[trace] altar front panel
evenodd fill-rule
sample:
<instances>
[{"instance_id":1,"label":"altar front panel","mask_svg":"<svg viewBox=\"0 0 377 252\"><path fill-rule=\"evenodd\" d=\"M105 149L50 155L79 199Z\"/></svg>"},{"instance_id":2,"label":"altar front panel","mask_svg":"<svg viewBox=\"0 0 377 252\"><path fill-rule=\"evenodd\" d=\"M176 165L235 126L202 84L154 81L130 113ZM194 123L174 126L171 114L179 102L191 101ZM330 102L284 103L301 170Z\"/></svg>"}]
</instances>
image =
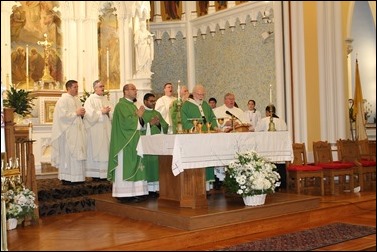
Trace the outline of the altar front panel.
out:
<instances>
[{"instance_id":1,"label":"altar front panel","mask_svg":"<svg viewBox=\"0 0 377 252\"><path fill-rule=\"evenodd\" d=\"M292 143L290 135L288 131L278 131L276 132L245 132L235 133L185 134L165 135L161 134L148 136L141 136L137 149L139 155L149 154L156 155L172 155L172 161L171 168L174 175L178 175L186 169L190 169L214 166L223 166L228 165L231 161L235 159L235 153L248 150L254 150L273 162L284 162L292 160Z\"/></svg>"}]
</instances>

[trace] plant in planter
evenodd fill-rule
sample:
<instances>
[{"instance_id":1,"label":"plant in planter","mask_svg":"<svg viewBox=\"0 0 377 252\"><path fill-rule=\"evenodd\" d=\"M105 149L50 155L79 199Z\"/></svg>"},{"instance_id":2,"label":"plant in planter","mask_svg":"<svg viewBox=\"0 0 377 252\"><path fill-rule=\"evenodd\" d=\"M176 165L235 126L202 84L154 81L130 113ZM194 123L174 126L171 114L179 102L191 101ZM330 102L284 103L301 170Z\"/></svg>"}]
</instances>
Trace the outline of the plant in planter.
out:
<instances>
[{"instance_id":1,"label":"plant in planter","mask_svg":"<svg viewBox=\"0 0 377 252\"><path fill-rule=\"evenodd\" d=\"M27 91L23 89L17 89L16 85L11 85L9 90L6 90L6 97L3 101L3 103L4 107L13 108L16 110L14 112L24 117L30 114L31 114L32 106L34 105L33 100L37 98L31 96L31 91Z\"/></svg>"}]
</instances>

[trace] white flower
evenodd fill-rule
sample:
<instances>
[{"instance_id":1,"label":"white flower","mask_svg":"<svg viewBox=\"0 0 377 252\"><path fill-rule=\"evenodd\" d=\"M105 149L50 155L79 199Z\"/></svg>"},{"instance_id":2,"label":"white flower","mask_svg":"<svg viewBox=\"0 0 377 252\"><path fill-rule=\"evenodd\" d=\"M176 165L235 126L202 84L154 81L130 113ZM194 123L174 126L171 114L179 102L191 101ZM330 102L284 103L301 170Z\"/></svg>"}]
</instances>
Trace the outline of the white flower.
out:
<instances>
[{"instance_id":1,"label":"white flower","mask_svg":"<svg viewBox=\"0 0 377 252\"><path fill-rule=\"evenodd\" d=\"M27 216L33 216L34 210L37 206L35 203L35 196L34 192L22 186L13 189L9 189L5 194L6 204L6 215L7 219L12 218L22 219Z\"/></svg>"},{"instance_id":2,"label":"white flower","mask_svg":"<svg viewBox=\"0 0 377 252\"><path fill-rule=\"evenodd\" d=\"M231 161L229 165L225 168L226 176L224 183L226 188L231 192L244 196L259 195L259 194L272 193L275 191L275 183L280 179L280 175L276 171L276 166L272 163L254 151L248 151L244 152L236 153L235 160Z\"/></svg>"}]
</instances>

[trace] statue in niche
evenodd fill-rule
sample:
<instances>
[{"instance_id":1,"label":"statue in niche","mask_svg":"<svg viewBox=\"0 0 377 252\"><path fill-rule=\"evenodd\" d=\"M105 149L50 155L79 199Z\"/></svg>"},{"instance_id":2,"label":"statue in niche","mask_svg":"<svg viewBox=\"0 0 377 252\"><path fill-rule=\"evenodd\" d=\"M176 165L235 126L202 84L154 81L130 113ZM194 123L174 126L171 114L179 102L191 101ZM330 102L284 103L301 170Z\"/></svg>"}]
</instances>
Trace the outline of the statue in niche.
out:
<instances>
[{"instance_id":1,"label":"statue in niche","mask_svg":"<svg viewBox=\"0 0 377 252\"><path fill-rule=\"evenodd\" d=\"M152 73L151 70L152 62L154 58L154 51L153 34L148 31L146 27L146 22L147 21L143 20L139 22L139 26L136 26L135 31L134 41L136 49L136 55L135 59L136 67L136 77L150 77Z\"/></svg>"},{"instance_id":2,"label":"statue in niche","mask_svg":"<svg viewBox=\"0 0 377 252\"><path fill-rule=\"evenodd\" d=\"M165 9L166 17L167 20L173 20L180 19L179 9L180 5L180 1L163 1Z\"/></svg>"},{"instance_id":3,"label":"statue in niche","mask_svg":"<svg viewBox=\"0 0 377 252\"><path fill-rule=\"evenodd\" d=\"M208 13L209 1L198 1L198 16L200 16L207 15Z\"/></svg>"}]
</instances>

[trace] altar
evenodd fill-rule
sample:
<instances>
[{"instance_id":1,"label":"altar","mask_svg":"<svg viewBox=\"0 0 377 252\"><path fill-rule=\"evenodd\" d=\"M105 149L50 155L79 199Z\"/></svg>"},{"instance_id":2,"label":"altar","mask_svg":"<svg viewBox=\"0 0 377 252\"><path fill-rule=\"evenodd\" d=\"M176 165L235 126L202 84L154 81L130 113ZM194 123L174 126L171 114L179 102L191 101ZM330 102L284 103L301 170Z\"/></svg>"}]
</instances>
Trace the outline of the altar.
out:
<instances>
[{"instance_id":1,"label":"altar","mask_svg":"<svg viewBox=\"0 0 377 252\"><path fill-rule=\"evenodd\" d=\"M159 203L165 203L176 204L181 207L202 208L207 206L205 179L205 168L213 166L225 166L235 159L235 153L248 150L254 150L273 162L284 162L292 160L292 141L289 131L277 131L275 132L246 132L199 134L183 134L167 135L161 134L146 136L141 136L137 148L138 155L142 156L147 154L159 156L159 178L160 192Z\"/></svg>"}]
</instances>

